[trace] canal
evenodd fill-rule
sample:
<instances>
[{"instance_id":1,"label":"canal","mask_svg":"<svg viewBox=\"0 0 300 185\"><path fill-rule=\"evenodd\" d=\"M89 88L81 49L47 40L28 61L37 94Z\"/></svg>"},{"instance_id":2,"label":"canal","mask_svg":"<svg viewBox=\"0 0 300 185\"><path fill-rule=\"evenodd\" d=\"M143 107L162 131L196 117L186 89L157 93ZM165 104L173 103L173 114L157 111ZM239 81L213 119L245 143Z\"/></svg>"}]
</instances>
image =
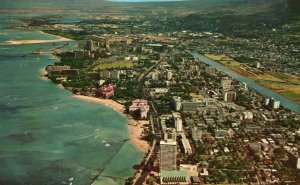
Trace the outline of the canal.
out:
<instances>
[{"instance_id":1,"label":"canal","mask_svg":"<svg viewBox=\"0 0 300 185\"><path fill-rule=\"evenodd\" d=\"M259 92L263 95L267 97L272 97L275 99L280 101L282 106L286 108L296 112L299 114L300 112L300 105L285 97L269 89L262 86L257 83L252 79L243 76L218 63L218 62L212 60L196 52L188 51L188 52L196 58L205 63L217 69L218 70L223 72L235 79L241 82L243 82L247 83L248 87L249 87Z\"/></svg>"}]
</instances>

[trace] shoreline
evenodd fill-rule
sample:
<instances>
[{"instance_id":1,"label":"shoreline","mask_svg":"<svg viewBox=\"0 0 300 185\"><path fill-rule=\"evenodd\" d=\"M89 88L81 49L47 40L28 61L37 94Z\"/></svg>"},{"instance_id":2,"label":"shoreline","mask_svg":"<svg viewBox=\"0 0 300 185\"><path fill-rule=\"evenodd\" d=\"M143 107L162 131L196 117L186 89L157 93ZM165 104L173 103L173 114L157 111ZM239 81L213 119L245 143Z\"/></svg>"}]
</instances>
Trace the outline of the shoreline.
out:
<instances>
[{"instance_id":1,"label":"shoreline","mask_svg":"<svg viewBox=\"0 0 300 185\"><path fill-rule=\"evenodd\" d=\"M43 80L48 81L52 81L47 77L46 76L47 72L45 68L41 68L39 71L41 75L40 78ZM65 89L62 84L57 84L58 87L62 89Z\"/></svg>"},{"instance_id":2,"label":"shoreline","mask_svg":"<svg viewBox=\"0 0 300 185\"><path fill-rule=\"evenodd\" d=\"M107 99L102 99L94 97L85 96L81 95L74 95L73 97L79 99L84 100L84 101L93 103L100 104L113 109L121 114L127 118L128 122L127 126L129 131L130 136L130 140L141 150L146 153L147 153L150 148L150 146L147 141L140 139L140 137L143 133L144 129L144 125L149 124L149 121L145 120L135 120L131 117L128 115L124 113L125 109L124 105L121 104L113 100Z\"/></svg>"},{"instance_id":3,"label":"shoreline","mask_svg":"<svg viewBox=\"0 0 300 185\"><path fill-rule=\"evenodd\" d=\"M38 32L45 35L57 37L59 39L64 39L68 41L74 41L74 40L69 38L63 37L59 35L55 35L53 34L47 33L41 30L36 31Z\"/></svg>"},{"instance_id":4,"label":"shoreline","mask_svg":"<svg viewBox=\"0 0 300 185\"><path fill-rule=\"evenodd\" d=\"M44 40L9 40L5 42L9 44L10 45L18 45L35 44L49 43L62 42L67 42L72 41L74 40L70 39L60 36L49 34L44 32L40 30L36 32L50 36L54 36L58 38L56 39L46 40L42 39Z\"/></svg>"},{"instance_id":5,"label":"shoreline","mask_svg":"<svg viewBox=\"0 0 300 185\"><path fill-rule=\"evenodd\" d=\"M113 109L121 114L121 115L126 117L128 121L127 125L130 136L130 140L136 145L138 149L146 153L149 151L150 147L149 143L147 141L140 139L140 138L143 133L144 129L144 125L149 124L149 120L136 120L134 119L130 116L124 113L125 109L124 105L121 104L113 100L107 99L101 99L99 98L80 95L73 95L74 98L80 99L84 101L93 103L100 104ZM44 32L40 30L38 32L42 34L58 37L59 38L54 40L60 40L61 42L70 41L74 41L71 39L65 38L61 36L54 35L47 33ZM45 68L41 68L43 69L40 69L41 77L44 80L49 80L49 78L45 77L45 74L47 74L47 72ZM60 84L58 84L58 87L66 89ZM53 42L53 40L42 40L48 42ZM33 44L35 43L31 43L29 44Z\"/></svg>"}]
</instances>

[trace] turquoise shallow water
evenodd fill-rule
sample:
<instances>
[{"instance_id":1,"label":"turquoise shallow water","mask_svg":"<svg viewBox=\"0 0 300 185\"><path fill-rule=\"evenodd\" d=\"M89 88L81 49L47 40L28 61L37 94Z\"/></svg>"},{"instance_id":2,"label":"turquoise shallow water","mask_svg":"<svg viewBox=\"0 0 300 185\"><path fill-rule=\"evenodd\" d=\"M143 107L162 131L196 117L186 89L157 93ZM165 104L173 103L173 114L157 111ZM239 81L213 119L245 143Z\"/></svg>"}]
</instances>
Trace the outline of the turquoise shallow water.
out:
<instances>
[{"instance_id":1,"label":"turquoise shallow water","mask_svg":"<svg viewBox=\"0 0 300 185\"><path fill-rule=\"evenodd\" d=\"M10 15L0 15L0 142L0 184L7 184L11 185L18 184L69 184L69 178L74 177L73 184L90 184L93 178L99 175L98 184L122 184L125 178L134 174L133 166L142 160L144 153L138 150L132 142L122 142L130 136L127 127L127 119L118 113L111 109L100 105L89 103L73 98L71 93L48 81L41 79L40 69L55 61L49 59L51 55L34 55L22 56L36 49L48 47L52 44L41 44L10 46L5 41L12 39L52 39L56 37L33 32L29 32L17 30L6 30L2 28L16 20ZM105 140L109 143L110 147L105 147Z\"/></svg>"}]
</instances>

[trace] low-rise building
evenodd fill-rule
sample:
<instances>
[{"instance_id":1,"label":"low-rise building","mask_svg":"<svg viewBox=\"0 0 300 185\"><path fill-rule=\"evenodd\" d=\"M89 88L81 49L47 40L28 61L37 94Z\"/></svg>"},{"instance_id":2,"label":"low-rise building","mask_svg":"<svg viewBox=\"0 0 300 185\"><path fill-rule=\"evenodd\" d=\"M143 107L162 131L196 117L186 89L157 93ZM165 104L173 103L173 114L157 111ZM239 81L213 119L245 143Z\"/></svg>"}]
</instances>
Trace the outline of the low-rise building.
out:
<instances>
[{"instance_id":1,"label":"low-rise building","mask_svg":"<svg viewBox=\"0 0 300 185\"><path fill-rule=\"evenodd\" d=\"M164 128L163 130L163 134L164 140L172 140L176 142L177 138L176 140L177 136L177 134L174 128Z\"/></svg>"},{"instance_id":2,"label":"low-rise building","mask_svg":"<svg viewBox=\"0 0 300 185\"><path fill-rule=\"evenodd\" d=\"M198 176L192 176L191 179L191 184L194 185L200 185L201 182Z\"/></svg>"},{"instance_id":3,"label":"low-rise building","mask_svg":"<svg viewBox=\"0 0 300 185\"><path fill-rule=\"evenodd\" d=\"M245 120L252 120L253 118L253 113L249 111L248 112L244 112L242 113L244 121Z\"/></svg>"},{"instance_id":4,"label":"low-rise building","mask_svg":"<svg viewBox=\"0 0 300 185\"><path fill-rule=\"evenodd\" d=\"M193 119L185 118L185 123L187 127L194 127L195 125L195 121Z\"/></svg>"},{"instance_id":5,"label":"low-rise building","mask_svg":"<svg viewBox=\"0 0 300 185\"><path fill-rule=\"evenodd\" d=\"M260 152L261 150L261 144L257 142L253 142L255 143L249 143L248 145L251 150L255 152Z\"/></svg>"},{"instance_id":6,"label":"low-rise building","mask_svg":"<svg viewBox=\"0 0 300 185\"><path fill-rule=\"evenodd\" d=\"M196 141L201 140L202 136L202 130L196 127L192 128L192 138Z\"/></svg>"},{"instance_id":7,"label":"low-rise building","mask_svg":"<svg viewBox=\"0 0 300 185\"><path fill-rule=\"evenodd\" d=\"M196 99L194 99L190 101L183 101L182 106L184 114L185 113L196 113L198 109L199 106L203 105L203 102Z\"/></svg>"},{"instance_id":8,"label":"low-rise building","mask_svg":"<svg viewBox=\"0 0 300 185\"><path fill-rule=\"evenodd\" d=\"M184 164L180 164L180 170L186 170L189 174L191 176L198 176L198 165Z\"/></svg>"},{"instance_id":9,"label":"low-rise building","mask_svg":"<svg viewBox=\"0 0 300 185\"><path fill-rule=\"evenodd\" d=\"M77 75L79 74L79 70L77 69L71 69L71 67L69 66L63 65L65 66L60 66L48 65L46 68L47 73L49 77L58 76L64 76L73 75Z\"/></svg>"},{"instance_id":10,"label":"low-rise building","mask_svg":"<svg viewBox=\"0 0 300 185\"><path fill-rule=\"evenodd\" d=\"M67 70L71 69L70 66L66 66L66 65L63 66L49 65L46 67L46 70L47 72L52 71L58 71Z\"/></svg>"},{"instance_id":11,"label":"low-rise building","mask_svg":"<svg viewBox=\"0 0 300 185\"><path fill-rule=\"evenodd\" d=\"M161 185L189 185L190 183L190 177L189 173L185 170L181 170L175 171L175 170L173 171L161 171L160 182Z\"/></svg>"},{"instance_id":12,"label":"low-rise building","mask_svg":"<svg viewBox=\"0 0 300 185\"><path fill-rule=\"evenodd\" d=\"M100 79L106 79L111 77L111 72L107 70L103 70L99 72L99 75Z\"/></svg>"},{"instance_id":13,"label":"low-rise building","mask_svg":"<svg viewBox=\"0 0 300 185\"><path fill-rule=\"evenodd\" d=\"M140 59L138 57L134 56L127 56L129 57L125 57L124 60L127 61L137 61Z\"/></svg>"},{"instance_id":14,"label":"low-rise building","mask_svg":"<svg viewBox=\"0 0 300 185\"><path fill-rule=\"evenodd\" d=\"M234 133L235 132L231 129L227 130L220 129L220 130L218 129L216 130L215 131L215 138L217 139L221 139L227 137L232 137Z\"/></svg>"}]
</instances>

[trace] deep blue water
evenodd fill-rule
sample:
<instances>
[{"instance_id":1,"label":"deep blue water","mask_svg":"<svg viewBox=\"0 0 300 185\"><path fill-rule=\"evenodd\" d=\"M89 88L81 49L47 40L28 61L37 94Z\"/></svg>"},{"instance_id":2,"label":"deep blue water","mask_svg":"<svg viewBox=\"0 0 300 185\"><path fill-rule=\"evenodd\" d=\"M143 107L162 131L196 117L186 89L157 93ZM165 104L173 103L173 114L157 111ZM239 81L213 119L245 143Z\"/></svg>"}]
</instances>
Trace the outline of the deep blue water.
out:
<instances>
[{"instance_id":1,"label":"deep blue water","mask_svg":"<svg viewBox=\"0 0 300 185\"><path fill-rule=\"evenodd\" d=\"M70 184L69 178L74 177L73 184L80 185L90 184L92 178L100 175L96 184L122 184L125 178L134 174L133 165L139 164L145 154L138 150L134 144L129 141L124 143L123 140L129 138L129 133L127 127L127 119L120 114L109 108L96 104L89 103L73 98L71 93L48 81L42 79L40 70L46 66L55 62L55 60L48 60L52 55L29 55L21 57L37 49L50 47L52 44L9 45L5 42L12 39L20 40L41 39L52 39L56 37L34 32L4 29L5 26L18 22L13 15L2 15L0 17L0 165L0 184L33 184ZM109 143L109 147L105 146L105 141Z\"/></svg>"}]
</instances>

